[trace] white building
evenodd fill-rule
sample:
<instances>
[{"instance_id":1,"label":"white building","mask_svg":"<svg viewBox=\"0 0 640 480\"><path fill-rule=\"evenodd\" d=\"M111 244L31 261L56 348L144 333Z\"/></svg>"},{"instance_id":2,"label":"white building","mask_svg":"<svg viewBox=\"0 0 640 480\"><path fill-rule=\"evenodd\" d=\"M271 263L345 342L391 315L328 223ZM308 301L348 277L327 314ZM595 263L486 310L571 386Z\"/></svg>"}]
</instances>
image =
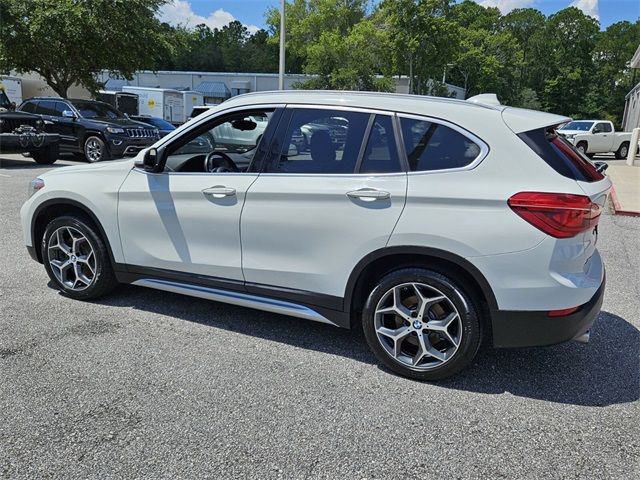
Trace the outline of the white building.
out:
<instances>
[{"instance_id":1,"label":"white building","mask_svg":"<svg viewBox=\"0 0 640 480\"><path fill-rule=\"evenodd\" d=\"M640 128L640 82L638 82L633 89L629 92L625 98L625 107L622 124L623 131L630 131L636 128ZM631 61L631 69L640 69L640 44Z\"/></svg>"},{"instance_id":2,"label":"white building","mask_svg":"<svg viewBox=\"0 0 640 480\"><path fill-rule=\"evenodd\" d=\"M121 89L123 85L179 89L177 90L187 89L201 92L205 98L205 103L210 104L219 103L227 98L243 93L278 90L278 74L264 73L203 72L183 71L137 71L130 81L111 78L108 71L103 71L99 76L100 82L107 82L107 89ZM284 80L284 89L293 89L296 83L303 83L314 77L304 74L286 74ZM396 93L408 93L409 83L407 76L393 77ZM465 99L465 92L463 88L447 84L448 89L453 98Z\"/></svg>"}]
</instances>

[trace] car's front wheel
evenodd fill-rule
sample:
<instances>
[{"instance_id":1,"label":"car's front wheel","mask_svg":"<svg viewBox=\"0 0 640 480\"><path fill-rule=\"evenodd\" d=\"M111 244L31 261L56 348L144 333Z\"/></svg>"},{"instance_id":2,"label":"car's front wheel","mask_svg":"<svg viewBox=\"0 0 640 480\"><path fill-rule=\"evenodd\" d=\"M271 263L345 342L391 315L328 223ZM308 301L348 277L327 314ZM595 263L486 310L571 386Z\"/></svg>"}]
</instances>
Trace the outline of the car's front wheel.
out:
<instances>
[{"instance_id":1,"label":"car's front wheel","mask_svg":"<svg viewBox=\"0 0 640 480\"><path fill-rule=\"evenodd\" d=\"M85 157L89 162L93 163L109 159L109 155L106 146L104 142L100 137L91 135L85 140L84 149L84 153Z\"/></svg>"},{"instance_id":2,"label":"car's front wheel","mask_svg":"<svg viewBox=\"0 0 640 480\"><path fill-rule=\"evenodd\" d=\"M85 217L79 216L63 216L53 219L46 227L41 247L42 258L46 270L50 278L58 289L66 295L74 299L87 300L98 298L110 292L117 284L106 245L93 223Z\"/></svg>"},{"instance_id":3,"label":"car's front wheel","mask_svg":"<svg viewBox=\"0 0 640 480\"><path fill-rule=\"evenodd\" d=\"M474 358L480 346L482 334L478 311L471 298L454 279L437 272L420 268L407 268L392 272L381 279L372 291L364 307L362 320L365 337L370 348L383 364L400 375L421 380L439 380L453 375L467 366Z\"/></svg>"}]
</instances>

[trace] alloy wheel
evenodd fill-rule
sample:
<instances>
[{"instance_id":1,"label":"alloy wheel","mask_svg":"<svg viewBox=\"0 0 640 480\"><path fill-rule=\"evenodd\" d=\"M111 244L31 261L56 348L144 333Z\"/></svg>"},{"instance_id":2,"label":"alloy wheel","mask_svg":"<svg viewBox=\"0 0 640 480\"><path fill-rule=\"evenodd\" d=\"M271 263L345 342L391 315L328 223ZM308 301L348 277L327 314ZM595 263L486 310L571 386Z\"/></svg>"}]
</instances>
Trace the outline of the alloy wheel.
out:
<instances>
[{"instance_id":1,"label":"alloy wheel","mask_svg":"<svg viewBox=\"0 0 640 480\"><path fill-rule=\"evenodd\" d=\"M77 228L65 226L59 228L53 232L48 241L48 261L57 280L67 288L76 291L80 291L89 287L95 279L96 269L96 257L89 241Z\"/></svg>"},{"instance_id":2,"label":"alloy wheel","mask_svg":"<svg viewBox=\"0 0 640 480\"><path fill-rule=\"evenodd\" d=\"M620 148L620 157L625 158L627 157L628 153L628 147L625 146L627 145L625 145Z\"/></svg>"},{"instance_id":3,"label":"alloy wheel","mask_svg":"<svg viewBox=\"0 0 640 480\"><path fill-rule=\"evenodd\" d=\"M429 370L440 366L449 361L457 352L461 342L463 329L461 316L452 301L438 289L423 283L403 283L388 290L381 298L376 307L374 322L377 339L388 355L401 364L414 370Z\"/></svg>"},{"instance_id":4,"label":"alloy wheel","mask_svg":"<svg viewBox=\"0 0 640 480\"><path fill-rule=\"evenodd\" d=\"M87 141L85 148L85 154L89 161L93 162L97 162L101 160L102 156L102 148L98 140L94 138L92 138Z\"/></svg>"}]
</instances>

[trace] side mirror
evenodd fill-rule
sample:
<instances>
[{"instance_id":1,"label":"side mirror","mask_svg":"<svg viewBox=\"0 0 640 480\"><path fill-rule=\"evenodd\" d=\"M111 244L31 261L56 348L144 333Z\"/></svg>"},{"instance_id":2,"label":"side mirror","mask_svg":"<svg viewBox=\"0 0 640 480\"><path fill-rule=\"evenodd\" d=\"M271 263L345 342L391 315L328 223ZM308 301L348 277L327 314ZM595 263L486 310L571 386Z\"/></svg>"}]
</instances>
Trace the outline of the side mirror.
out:
<instances>
[{"instance_id":1,"label":"side mirror","mask_svg":"<svg viewBox=\"0 0 640 480\"><path fill-rule=\"evenodd\" d=\"M16 104L15 102L11 102L9 106L9 111L15 111L16 109Z\"/></svg>"},{"instance_id":2,"label":"side mirror","mask_svg":"<svg viewBox=\"0 0 640 480\"><path fill-rule=\"evenodd\" d=\"M149 148L144 154L142 161L142 167L145 171L152 172L157 172L160 162L161 156L156 148Z\"/></svg>"},{"instance_id":3,"label":"side mirror","mask_svg":"<svg viewBox=\"0 0 640 480\"><path fill-rule=\"evenodd\" d=\"M65 118L70 118L75 119L76 117L76 116L73 111L69 110L65 110L62 112L62 116Z\"/></svg>"}]
</instances>

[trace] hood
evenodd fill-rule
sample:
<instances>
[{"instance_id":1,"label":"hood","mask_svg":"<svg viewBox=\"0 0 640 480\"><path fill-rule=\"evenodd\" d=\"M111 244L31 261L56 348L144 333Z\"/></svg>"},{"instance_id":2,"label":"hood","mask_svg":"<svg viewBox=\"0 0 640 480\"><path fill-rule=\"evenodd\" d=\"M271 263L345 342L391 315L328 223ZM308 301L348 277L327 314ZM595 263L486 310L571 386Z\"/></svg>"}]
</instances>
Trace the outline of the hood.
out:
<instances>
[{"instance_id":1,"label":"hood","mask_svg":"<svg viewBox=\"0 0 640 480\"><path fill-rule=\"evenodd\" d=\"M52 169L38 177L44 179L54 177L60 175L72 174L82 172L94 172L99 175L103 172L107 172L120 171L125 172L131 170L134 165L134 158L124 158L126 159L108 161L90 164L86 164L70 166L66 166L63 168Z\"/></svg>"},{"instance_id":2,"label":"hood","mask_svg":"<svg viewBox=\"0 0 640 480\"><path fill-rule=\"evenodd\" d=\"M141 128L152 129L156 128L142 122L138 122L127 118L112 119L92 118L85 118L85 120L101 125L108 126L117 126L123 128Z\"/></svg>"},{"instance_id":3,"label":"hood","mask_svg":"<svg viewBox=\"0 0 640 480\"><path fill-rule=\"evenodd\" d=\"M556 131L560 134L565 136L570 135L586 134L590 132L583 130L558 129L560 130Z\"/></svg>"}]
</instances>

